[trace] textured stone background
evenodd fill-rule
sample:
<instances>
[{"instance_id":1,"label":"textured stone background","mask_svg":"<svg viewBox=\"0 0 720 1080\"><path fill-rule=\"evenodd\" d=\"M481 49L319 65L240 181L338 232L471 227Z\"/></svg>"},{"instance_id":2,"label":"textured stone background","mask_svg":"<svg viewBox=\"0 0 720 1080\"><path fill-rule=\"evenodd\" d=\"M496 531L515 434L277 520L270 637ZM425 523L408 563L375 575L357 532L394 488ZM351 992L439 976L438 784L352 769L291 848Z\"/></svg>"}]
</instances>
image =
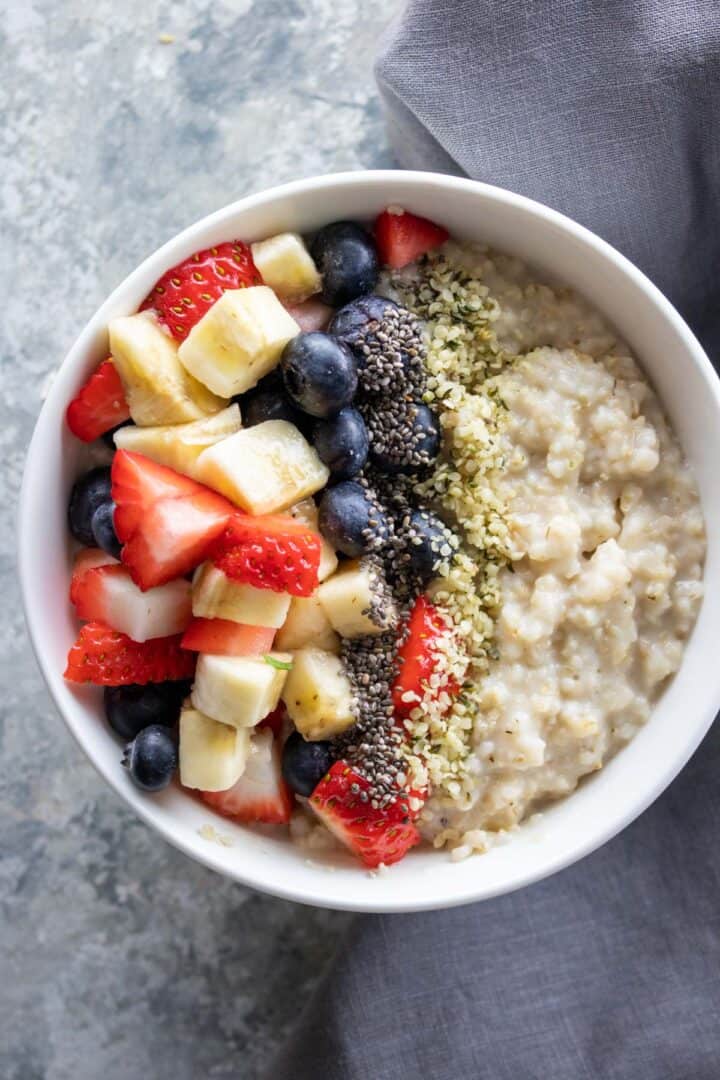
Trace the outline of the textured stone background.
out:
<instances>
[{"instance_id":1,"label":"textured stone background","mask_svg":"<svg viewBox=\"0 0 720 1080\"><path fill-rule=\"evenodd\" d=\"M333 170L391 166L371 75L375 41L401 0L162 0L4 0L0 22L0 232L2 236L0 342L2 372L0 550L4 612L0 658L0 1077L4 1080L112 1080L256 1077L298 1012L348 920L346 916L309 910L234 887L171 850L132 817L98 779L54 714L26 641L15 578L14 513L23 460L45 382L96 305L135 264L178 229L244 193L287 179Z\"/></svg>"}]
</instances>

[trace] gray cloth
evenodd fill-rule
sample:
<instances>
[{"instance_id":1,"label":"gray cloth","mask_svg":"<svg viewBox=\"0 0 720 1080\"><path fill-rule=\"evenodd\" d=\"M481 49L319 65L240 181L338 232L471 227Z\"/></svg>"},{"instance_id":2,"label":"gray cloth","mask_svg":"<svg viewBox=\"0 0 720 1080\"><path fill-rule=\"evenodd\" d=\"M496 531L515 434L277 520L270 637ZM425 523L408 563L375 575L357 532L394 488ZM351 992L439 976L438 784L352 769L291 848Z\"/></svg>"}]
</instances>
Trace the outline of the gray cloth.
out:
<instances>
[{"instance_id":1,"label":"gray cloth","mask_svg":"<svg viewBox=\"0 0 720 1080\"><path fill-rule=\"evenodd\" d=\"M359 919L272 1074L273 1080L465 1080L716 1080L720 1075L720 862L718 858L720 733L715 727L683 774L647 813L604 849L567 871L518 894L448 912ZM720 6L716 0L574 0L414 0L388 38L377 69L395 150L404 166L461 172L537 198L589 225L640 265L676 303L709 346L718 341L720 246L717 201L720 184Z\"/></svg>"}]
</instances>

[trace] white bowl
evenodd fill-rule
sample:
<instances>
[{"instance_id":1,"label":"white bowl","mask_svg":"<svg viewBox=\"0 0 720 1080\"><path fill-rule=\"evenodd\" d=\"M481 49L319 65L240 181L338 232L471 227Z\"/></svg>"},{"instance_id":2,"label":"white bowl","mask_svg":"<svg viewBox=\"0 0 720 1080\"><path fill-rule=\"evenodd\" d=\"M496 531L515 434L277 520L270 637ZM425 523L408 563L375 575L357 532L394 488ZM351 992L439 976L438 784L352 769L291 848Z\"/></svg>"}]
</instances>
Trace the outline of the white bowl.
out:
<instances>
[{"instance_id":1,"label":"white bowl","mask_svg":"<svg viewBox=\"0 0 720 1080\"><path fill-rule=\"evenodd\" d=\"M51 693L64 720L98 771L144 821L182 851L230 878L275 895L315 905L364 911L408 911L459 905L509 892L565 867L603 844L642 812L674 778L703 738L720 706L720 605L713 601L720 592L720 399L718 380L703 350L677 312L641 272L606 243L565 217L531 200L476 182L433 174L380 171L331 175L299 181L240 200L192 225L148 258L112 294L85 327L61 366L40 414L27 457L20 507L19 567L27 620L35 652ZM66 507L71 483L81 469L83 449L65 428L65 407L107 349L106 328L109 318L134 311L162 272L194 251L237 236L250 241L287 229L306 232L340 218L368 219L391 203L444 223L458 237L487 242L572 285L602 311L631 345L659 393L699 484L707 528L706 598L680 668L643 731L600 772L584 782L577 791L489 853L453 864L446 854L422 849L381 875L369 875L348 854L313 862L278 829L240 827L217 817L176 788L152 797L135 790L119 763L120 746L103 721L99 691L68 685L62 677L67 652L78 630L67 599L70 565ZM200 834L208 822L232 842L227 847Z\"/></svg>"}]
</instances>

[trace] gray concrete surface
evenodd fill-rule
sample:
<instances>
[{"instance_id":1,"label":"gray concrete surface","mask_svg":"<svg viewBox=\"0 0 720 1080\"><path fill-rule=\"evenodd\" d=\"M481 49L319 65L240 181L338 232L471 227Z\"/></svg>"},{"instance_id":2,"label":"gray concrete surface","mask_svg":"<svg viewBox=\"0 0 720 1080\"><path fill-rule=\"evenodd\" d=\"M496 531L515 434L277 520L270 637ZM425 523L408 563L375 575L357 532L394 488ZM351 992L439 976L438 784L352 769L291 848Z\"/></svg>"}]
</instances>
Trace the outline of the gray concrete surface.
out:
<instances>
[{"instance_id":1,"label":"gray concrete surface","mask_svg":"<svg viewBox=\"0 0 720 1080\"><path fill-rule=\"evenodd\" d=\"M347 924L346 916L301 908L234 887L170 849L130 815L97 777L54 714L25 637L14 564L15 504L27 445L45 384L83 323L111 288L143 257L185 224L251 190L310 173L391 165L370 70L375 42L401 0L161 0L4 0L0 22L0 353L1 375L0 562L4 616L0 624L0 1075L3 1080L171 1080L256 1077L298 1012Z\"/></svg>"}]
</instances>

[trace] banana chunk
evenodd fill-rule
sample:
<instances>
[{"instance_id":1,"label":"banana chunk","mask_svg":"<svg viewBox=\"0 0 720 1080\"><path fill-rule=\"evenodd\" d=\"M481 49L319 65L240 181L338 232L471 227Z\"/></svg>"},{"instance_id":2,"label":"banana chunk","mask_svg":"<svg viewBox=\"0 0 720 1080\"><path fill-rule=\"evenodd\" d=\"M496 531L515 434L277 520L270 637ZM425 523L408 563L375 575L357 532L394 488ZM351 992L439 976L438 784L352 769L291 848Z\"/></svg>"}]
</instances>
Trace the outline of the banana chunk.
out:
<instances>
[{"instance_id":1,"label":"banana chunk","mask_svg":"<svg viewBox=\"0 0 720 1080\"><path fill-rule=\"evenodd\" d=\"M298 730L307 740L320 740L340 734L355 722L352 687L340 659L328 651L315 647L305 647L294 654L293 666L283 689L282 697L290 717Z\"/></svg>"},{"instance_id":2,"label":"banana chunk","mask_svg":"<svg viewBox=\"0 0 720 1080\"><path fill-rule=\"evenodd\" d=\"M200 420L225 408L228 402L214 395L202 384L190 376L179 361L177 344L171 336L163 330L152 312L142 312L138 314L112 319L108 328L110 350L124 389L132 419L138 426L171 425Z\"/></svg>"},{"instance_id":3,"label":"banana chunk","mask_svg":"<svg viewBox=\"0 0 720 1080\"><path fill-rule=\"evenodd\" d=\"M308 597L293 597L289 607L286 620L276 636L275 646L284 651L295 651L309 644L333 653L338 653L340 648L340 639L333 629L318 598L316 593Z\"/></svg>"},{"instance_id":4,"label":"banana chunk","mask_svg":"<svg viewBox=\"0 0 720 1080\"><path fill-rule=\"evenodd\" d=\"M272 653L266 658L234 657L205 654L199 655L191 698L193 707L213 719L238 728L252 728L277 707L292 659L289 654Z\"/></svg>"},{"instance_id":5,"label":"banana chunk","mask_svg":"<svg viewBox=\"0 0 720 1080\"><path fill-rule=\"evenodd\" d=\"M179 728L179 758L180 780L182 786L207 791L223 791L233 786L244 772L250 751L251 728L240 729L217 721L192 708L183 708L180 715Z\"/></svg>"},{"instance_id":6,"label":"banana chunk","mask_svg":"<svg viewBox=\"0 0 720 1080\"><path fill-rule=\"evenodd\" d=\"M322 582L334 573L338 565L338 558L333 548L320 533L318 508L312 498L306 498L289 508L288 513L296 520L300 521L318 534L321 540L321 555L318 570L318 580Z\"/></svg>"},{"instance_id":7,"label":"banana chunk","mask_svg":"<svg viewBox=\"0 0 720 1080\"><path fill-rule=\"evenodd\" d=\"M114 441L117 448L140 453L154 461L194 478L196 460L204 450L241 429L241 419L239 406L234 404L210 417L190 423L147 427L127 426L115 432Z\"/></svg>"},{"instance_id":8,"label":"banana chunk","mask_svg":"<svg viewBox=\"0 0 720 1080\"><path fill-rule=\"evenodd\" d=\"M237 290L228 290L194 326L178 351L180 362L189 373L215 393L228 397L247 391L276 366L287 342L299 333L300 328L268 286L254 286Z\"/></svg>"},{"instance_id":9,"label":"banana chunk","mask_svg":"<svg viewBox=\"0 0 720 1080\"><path fill-rule=\"evenodd\" d=\"M387 585L380 564L370 557L345 563L339 571L320 585L317 591L317 596L331 625L342 637L351 638L368 635L377 635L394 626L397 621L397 608Z\"/></svg>"},{"instance_id":10,"label":"banana chunk","mask_svg":"<svg viewBox=\"0 0 720 1080\"><path fill-rule=\"evenodd\" d=\"M284 420L271 420L242 430L203 452L197 460L196 477L248 512L255 515L281 511L323 487L329 478L329 471L313 449L294 425Z\"/></svg>"},{"instance_id":11,"label":"banana chunk","mask_svg":"<svg viewBox=\"0 0 720 1080\"><path fill-rule=\"evenodd\" d=\"M299 233L286 232L251 245L253 260L265 284L270 287L285 300L292 302L300 302L320 291L322 284L321 276Z\"/></svg>"},{"instance_id":12,"label":"banana chunk","mask_svg":"<svg viewBox=\"0 0 720 1080\"><path fill-rule=\"evenodd\" d=\"M251 585L232 581L220 570L208 562L200 566L195 573L192 586L192 611L194 616L210 619L224 619L248 625L275 628L283 626L290 608L291 596L286 593L257 588Z\"/></svg>"}]
</instances>

